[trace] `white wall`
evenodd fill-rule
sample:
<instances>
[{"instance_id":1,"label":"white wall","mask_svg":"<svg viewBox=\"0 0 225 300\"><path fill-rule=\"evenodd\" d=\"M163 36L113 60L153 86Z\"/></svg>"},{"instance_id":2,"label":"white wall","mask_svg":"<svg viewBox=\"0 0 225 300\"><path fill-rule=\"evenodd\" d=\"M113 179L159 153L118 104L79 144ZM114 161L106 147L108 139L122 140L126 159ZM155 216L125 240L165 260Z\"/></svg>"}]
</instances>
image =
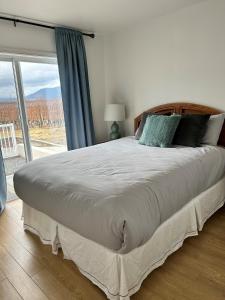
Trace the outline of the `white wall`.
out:
<instances>
[{"instance_id":1,"label":"white wall","mask_svg":"<svg viewBox=\"0 0 225 300\"><path fill-rule=\"evenodd\" d=\"M224 32L225 24L225 0L208 0L188 7L171 14L150 21L146 21L133 27L105 37L98 36L94 39L85 38L87 53L94 120L97 139L99 141L105 140L107 134L103 114L105 102L120 102L126 104L127 116L125 127L126 134L133 134L133 118L146 109L163 103L177 101L189 101L212 106L225 110L225 36ZM14 28L11 23L0 21L0 51L9 48L22 52L45 53L55 53L54 35L53 31L19 24Z\"/></svg>"},{"instance_id":2,"label":"white wall","mask_svg":"<svg viewBox=\"0 0 225 300\"><path fill-rule=\"evenodd\" d=\"M106 88L106 94L107 102L124 102L127 108L128 118L125 124L126 134L133 133L133 118L146 109L163 103L179 101L188 101L207 105L225 110L225 0L209 0L196 4L172 14L149 21L123 31L105 39Z\"/></svg>"},{"instance_id":3,"label":"white wall","mask_svg":"<svg viewBox=\"0 0 225 300\"><path fill-rule=\"evenodd\" d=\"M48 29L44 29L21 24L17 24L16 29L11 22L0 21L0 51L11 51L28 54L33 54L54 55L55 53L54 31ZM91 94L93 115L97 141L103 141L106 137L106 125L103 119L103 114L105 102L104 63L104 44L103 37L97 36L95 39L85 38L85 42L86 46L89 74Z\"/></svg>"}]
</instances>

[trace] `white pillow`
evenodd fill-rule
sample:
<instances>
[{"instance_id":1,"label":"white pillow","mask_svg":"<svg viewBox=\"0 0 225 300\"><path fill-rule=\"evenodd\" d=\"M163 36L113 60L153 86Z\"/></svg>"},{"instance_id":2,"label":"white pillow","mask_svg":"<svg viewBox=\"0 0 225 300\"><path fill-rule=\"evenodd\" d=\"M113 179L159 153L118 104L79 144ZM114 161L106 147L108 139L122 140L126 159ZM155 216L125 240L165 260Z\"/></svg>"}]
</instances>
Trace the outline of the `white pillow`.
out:
<instances>
[{"instance_id":1,"label":"white pillow","mask_svg":"<svg viewBox=\"0 0 225 300\"><path fill-rule=\"evenodd\" d=\"M225 117L225 113L221 114L215 115L212 115L209 119L207 125L207 129L205 134L203 138L202 139L202 144L214 145L215 146L217 145L222 127L224 122Z\"/></svg>"}]
</instances>

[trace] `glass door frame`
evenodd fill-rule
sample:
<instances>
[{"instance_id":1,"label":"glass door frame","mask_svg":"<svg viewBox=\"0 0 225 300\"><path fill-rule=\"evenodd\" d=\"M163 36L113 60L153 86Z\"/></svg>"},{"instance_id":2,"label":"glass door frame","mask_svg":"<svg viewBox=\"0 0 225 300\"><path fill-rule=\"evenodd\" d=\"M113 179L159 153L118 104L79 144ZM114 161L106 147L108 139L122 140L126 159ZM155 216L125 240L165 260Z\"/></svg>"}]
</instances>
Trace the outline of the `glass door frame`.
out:
<instances>
[{"instance_id":1,"label":"glass door frame","mask_svg":"<svg viewBox=\"0 0 225 300\"><path fill-rule=\"evenodd\" d=\"M49 64L57 64L57 60L55 56L53 57L47 57L28 55L16 54L12 54L0 53L0 61L7 61L12 63L13 72L16 92L18 109L19 111L19 115L24 143L24 147L26 159L28 162L33 160L31 143L30 140L29 129L28 124L26 107L23 86L22 81L22 77L20 65L20 62L46 63Z\"/></svg>"}]
</instances>

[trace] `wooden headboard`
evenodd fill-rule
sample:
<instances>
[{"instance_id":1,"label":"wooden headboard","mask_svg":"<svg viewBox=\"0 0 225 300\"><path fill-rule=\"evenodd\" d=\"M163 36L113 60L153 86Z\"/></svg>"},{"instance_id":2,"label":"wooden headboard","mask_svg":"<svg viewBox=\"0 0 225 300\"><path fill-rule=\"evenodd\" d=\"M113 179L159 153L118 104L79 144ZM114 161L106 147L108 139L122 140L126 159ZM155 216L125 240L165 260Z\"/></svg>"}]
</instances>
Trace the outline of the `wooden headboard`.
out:
<instances>
[{"instance_id":1,"label":"wooden headboard","mask_svg":"<svg viewBox=\"0 0 225 300\"><path fill-rule=\"evenodd\" d=\"M209 114L213 115L222 113L222 111L217 109L212 108L207 106L190 103L168 103L170 104L166 104L154 107L145 111L146 112L166 115L170 115L174 113L181 114ZM225 121L224 123L221 132L218 144L224 147L225 147ZM136 133L136 131L140 123L142 114L141 114L134 119L134 129Z\"/></svg>"}]
</instances>

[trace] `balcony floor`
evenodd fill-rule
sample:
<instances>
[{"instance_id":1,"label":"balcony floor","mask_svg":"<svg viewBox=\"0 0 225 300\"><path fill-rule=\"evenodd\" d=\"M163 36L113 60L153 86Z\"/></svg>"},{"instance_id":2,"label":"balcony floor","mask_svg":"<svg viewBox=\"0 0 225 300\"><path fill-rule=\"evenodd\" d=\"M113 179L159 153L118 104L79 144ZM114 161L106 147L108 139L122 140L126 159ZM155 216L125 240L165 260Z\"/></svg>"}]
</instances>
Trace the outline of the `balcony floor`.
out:
<instances>
[{"instance_id":1,"label":"balcony floor","mask_svg":"<svg viewBox=\"0 0 225 300\"><path fill-rule=\"evenodd\" d=\"M21 167L26 163L26 161L23 157L19 156L15 156L17 157L13 157L4 159L5 171L7 176L14 174L16 170L17 170Z\"/></svg>"},{"instance_id":2,"label":"balcony floor","mask_svg":"<svg viewBox=\"0 0 225 300\"><path fill-rule=\"evenodd\" d=\"M16 157L12 157L10 158L4 159L4 163L5 167L7 184L7 201L15 200L17 197L14 190L13 181L13 175L17 169L18 170L21 167L26 163L26 161L23 157L17 156Z\"/></svg>"},{"instance_id":3,"label":"balcony floor","mask_svg":"<svg viewBox=\"0 0 225 300\"><path fill-rule=\"evenodd\" d=\"M12 175L8 175L6 178L7 182L7 201L11 201L16 199L18 198L16 194L15 194L13 182L13 173Z\"/></svg>"}]
</instances>

